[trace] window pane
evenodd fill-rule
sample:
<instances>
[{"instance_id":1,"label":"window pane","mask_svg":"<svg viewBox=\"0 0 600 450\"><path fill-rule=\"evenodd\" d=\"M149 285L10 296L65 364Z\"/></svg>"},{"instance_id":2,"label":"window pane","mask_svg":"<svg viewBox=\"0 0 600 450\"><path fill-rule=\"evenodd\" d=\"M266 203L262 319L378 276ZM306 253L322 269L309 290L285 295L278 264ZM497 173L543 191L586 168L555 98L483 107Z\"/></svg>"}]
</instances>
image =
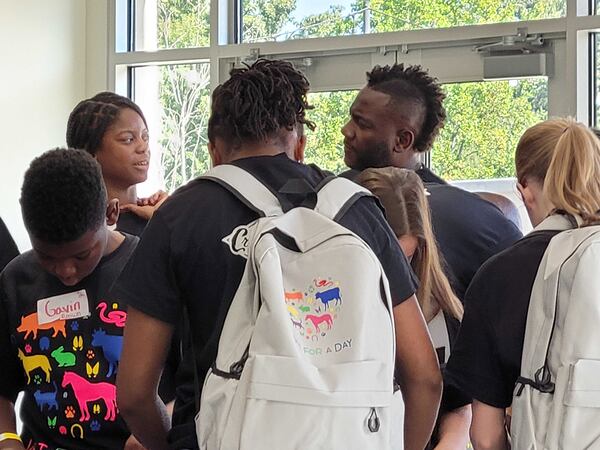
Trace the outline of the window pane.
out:
<instances>
[{"instance_id":1,"label":"window pane","mask_svg":"<svg viewBox=\"0 0 600 450\"><path fill-rule=\"evenodd\" d=\"M170 192L207 170L210 166L210 159L208 153L206 131L209 114L210 98L209 63L140 67L134 69L135 99L147 117L151 140L151 163L149 180L146 191L153 191L160 187L164 187Z\"/></svg>"},{"instance_id":2,"label":"window pane","mask_svg":"<svg viewBox=\"0 0 600 450\"><path fill-rule=\"evenodd\" d=\"M535 79L449 84L445 86L447 97L445 104L447 121L431 152L432 169L447 181L514 177L514 153L518 140L526 128L547 117L547 78ZM311 93L308 100L316 107L309 112L309 118L318 125L314 133L307 130L306 160L336 173L346 169L343 159L343 137L339 131L348 119L348 111L358 91Z\"/></svg>"},{"instance_id":3,"label":"window pane","mask_svg":"<svg viewBox=\"0 0 600 450\"><path fill-rule=\"evenodd\" d=\"M339 173L347 169L344 160L344 147L341 129L348 120L349 116L349 109L357 94L358 90L347 91L312 93L308 96L309 103L315 107L308 112L308 118L316 124L315 132L304 128L307 139L305 158L307 163L315 163L320 167L335 173Z\"/></svg>"},{"instance_id":4,"label":"window pane","mask_svg":"<svg viewBox=\"0 0 600 450\"><path fill-rule=\"evenodd\" d=\"M547 118L547 78L514 80L451 84L445 86L447 97L444 104L447 112L447 121L431 152L431 161L432 169L443 178L449 180L464 180L514 177L514 154L517 142L526 129L536 123Z\"/></svg>"},{"instance_id":5,"label":"window pane","mask_svg":"<svg viewBox=\"0 0 600 450\"><path fill-rule=\"evenodd\" d=\"M147 50L200 47L209 46L210 0L135 0L135 50Z\"/></svg>"},{"instance_id":6,"label":"window pane","mask_svg":"<svg viewBox=\"0 0 600 450\"><path fill-rule=\"evenodd\" d=\"M551 18L564 16L566 12L566 0L369 0L333 0L325 1L303 0L242 0L242 33L244 42L277 41L313 37L321 37L458 26Z\"/></svg>"}]
</instances>

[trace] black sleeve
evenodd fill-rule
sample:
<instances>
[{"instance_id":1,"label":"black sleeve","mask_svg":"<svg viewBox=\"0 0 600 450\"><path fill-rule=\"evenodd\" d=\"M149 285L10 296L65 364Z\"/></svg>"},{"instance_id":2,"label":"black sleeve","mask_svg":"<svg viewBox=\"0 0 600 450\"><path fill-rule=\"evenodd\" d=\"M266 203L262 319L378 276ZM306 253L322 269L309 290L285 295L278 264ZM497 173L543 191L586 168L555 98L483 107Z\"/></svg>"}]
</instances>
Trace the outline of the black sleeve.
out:
<instances>
[{"instance_id":1,"label":"black sleeve","mask_svg":"<svg viewBox=\"0 0 600 450\"><path fill-rule=\"evenodd\" d=\"M380 261L389 282L393 307L405 301L415 293L417 288L417 280L395 236L377 203L373 197L361 197L340 220L340 224L352 231L362 238L373 251Z\"/></svg>"},{"instance_id":2,"label":"black sleeve","mask_svg":"<svg viewBox=\"0 0 600 450\"><path fill-rule=\"evenodd\" d=\"M4 222L0 218L0 271L15 257L19 255L18 249Z\"/></svg>"},{"instance_id":3,"label":"black sleeve","mask_svg":"<svg viewBox=\"0 0 600 450\"><path fill-rule=\"evenodd\" d=\"M511 405L514 385L506 381L503 375L495 334L491 325L485 306L488 299L493 297L490 293L489 281L485 270L479 272L475 277L465 296L465 312L456 343L451 353L445 373L447 382L470 397L497 408L505 408Z\"/></svg>"},{"instance_id":4,"label":"black sleeve","mask_svg":"<svg viewBox=\"0 0 600 450\"><path fill-rule=\"evenodd\" d=\"M456 386L452 382L447 375L446 367L443 367L442 372L444 383L439 415L446 413L466 405L472 403L471 397L464 393ZM457 337L460 326L460 322L455 318L445 312L444 315L450 341L450 345L451 349L450 354L451 356Z\"/></svg>"},{"instance_id":5,"label":"black sleeve","mask_svg":"<svg viewBox=\"0 0 600 450\"><path fill-rule=\"evenodd\" d=\"M171 242L171 234L169 229L163 221L159 211L157 211L147 226L137 247L113 288L114 293L122 298L127 304L152 317L175 326L180 318L181 309L181 301L172 265Z\"/></svg>"},{"instance_id":6,"label":"black sleeve","mask_svg":"<svg viewBox=\"0 0 600 450\"><path fill-rule=\"evenodd\" d=\"M25 379L22 366L18 358L16 350L13 346L10 337L11 335L9 321L7 316L5 291L2 285L2 280L0 277L0 359L2 366L2 370L0 370L0 395L14 403L19 392L23 390L25 386Z\"/></svg>"}]
</instances>

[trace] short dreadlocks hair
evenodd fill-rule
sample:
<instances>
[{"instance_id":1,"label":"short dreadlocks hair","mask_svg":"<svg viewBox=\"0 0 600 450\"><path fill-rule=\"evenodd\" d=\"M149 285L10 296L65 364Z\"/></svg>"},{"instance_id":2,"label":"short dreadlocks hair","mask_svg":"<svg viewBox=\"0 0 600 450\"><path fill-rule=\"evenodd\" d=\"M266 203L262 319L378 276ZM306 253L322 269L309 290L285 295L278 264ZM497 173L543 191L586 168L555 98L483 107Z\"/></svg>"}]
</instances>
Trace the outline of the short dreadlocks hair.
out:
<instances>
[{"instance_id":1,"label":"short dreadlocks hair","mask_svg":"<svg viewBox=\"0 0 600 450\"><path fill-rule=\"evenodd\" d=\"M436 79L432 77L418 65L405 67L404 64L395 64L391 66L375 66L372 71L367 73L368 87L372 89L389 95L394 103L399 104L413 102L423 108L424 112L418 132L413 147L417 152L425 152L429 150L444 124L446 118L446 114L443 104L445 94Z\"/></svg>"},{"instance_id":2,"label":"short dreadlocks hair","mask_svg":"<svg viewBox=\"0 0 600 450\"><path fill-rule=\"evenodd\" d=\"M61 244L75 241L88 231L97 230L105 218L107 203L107 194L99 164L92 156L83 150L67 149L53 149L34 159L25 174L20 199L22 214L27 231L31 236L51 244Z\"/></svg>"},{"instance_id":3,"label":"short dreadlocks hair","mask_svg":"<svg viewBox=\"0 0 600 450\"><path fill-rule=\"evenodd\" d=\"M316 125L305 117L306 111L313 108L307 103L307 93L309 89L309 83L306 77L287 61L260 59L250 65L232 70L229 79L215 89L212 96L212 111L208 124L208 138L213 143L216 137L223 139L234 150L238 149L244 141L257 142L263 141L283 128L292 131L297 124L305 125L313 131Z\"/></svg>"},{"instance_id":4,"label":"short dreadlocks hair","mask_svg":"<svg viewBox=\"0 0 600 450\"><path fill-rule=\"evenodd\" d=\"M69 117L67 124L66 140L68 147L82 149L94 155L101 145L103 137L107 130L116 120L121 110L129 108L135 111L142 119L147 127L146 119L138 105L128 98L111 92L105 92L101 92L90 98L82 101L74 108Z\"/></svg>"}]
</instances>

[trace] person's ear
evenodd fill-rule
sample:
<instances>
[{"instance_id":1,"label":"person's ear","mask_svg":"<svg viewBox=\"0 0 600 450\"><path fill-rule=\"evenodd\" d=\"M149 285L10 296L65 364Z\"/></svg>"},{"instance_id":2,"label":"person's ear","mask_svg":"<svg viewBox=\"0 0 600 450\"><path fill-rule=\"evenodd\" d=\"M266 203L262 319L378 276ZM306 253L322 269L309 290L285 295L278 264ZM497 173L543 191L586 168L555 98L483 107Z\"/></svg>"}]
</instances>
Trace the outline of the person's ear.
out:
<instances>
[{"instance_id":1,"label":"person's ear","mask_svg":"<svg viewBox=\"0 0 600 450\"><path fill-rule=\"evenodd\" d=\"M221 164L221 158L219 153L214 142L209 141L208 144L208 150L212 163L213 167L217 166Z\"/></svg>"},{"instance_id":2,"label":"person's ear","mask_svg":"<svg viewBox=\"0 0 600 450\"><path fill-rule=\"evenodd\" d=\"M531 208L535 205L536 201L536 196L534 191L531 186L526 179L524 179L517 183L517 189L521 196L523 202L527 208Z\"/></svg>"},{"instance_id":3,"label":"person's ear","mask_svg":"<svg viewBox=\"0 0 600 450\"><path fill-rule=\"evenodd\" d=\"M303 162L304 160L305 149L306 145L307 139L305 135L301 135L297 140L296 145L294 151L294 159L298 162Z\"/></svg>"},{"instance_id":4,"label":"person's ear","mask_svg":"<svg viewBox=\"0 0 600 450\"><path fill-rule=\"evenodd\" d=\"M119 215L119 200L116 198L112 198L108 203L106 211L107 225L110 226L114 225L117 223Z\"/></svg>"},{"instance_id":5,"label":"person's ear","mask_svg":"<svg viewBox=\"0 0 600 450\"><path fill-rule=\"evenodd\" d=\"M397 132L395 137L393 151L397 153L403 153L412 148L415 140L415 134L412 130L408 129L399 129Z\"/></svg>"}]
</instances>

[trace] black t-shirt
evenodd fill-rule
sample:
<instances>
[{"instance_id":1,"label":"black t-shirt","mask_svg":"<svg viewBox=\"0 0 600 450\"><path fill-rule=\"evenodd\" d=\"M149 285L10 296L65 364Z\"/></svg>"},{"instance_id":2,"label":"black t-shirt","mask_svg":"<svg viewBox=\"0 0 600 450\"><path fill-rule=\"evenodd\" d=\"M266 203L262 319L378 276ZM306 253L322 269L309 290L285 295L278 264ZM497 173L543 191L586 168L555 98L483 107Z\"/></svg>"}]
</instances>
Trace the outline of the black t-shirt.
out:
<instances>
[{"instance_id":1,"label":"black t-shirt","mask_svg":"<svg viewBox=\"0 0 600 450\"><path fill-rule=\"evenodd\" d=\"M505 217L498 208L477 195L447 184L431 183L425 183L426 188L430 194L428 198L431 213L433 230L441 252L449 269L449 278L458 297L462 300L473 277L479 268L487 259L508 247L521 238L522 234L515 224Z\"/></svg>"},{"instance_id":2,"label":"black t-shirt","mask_svg":"<svg viewBox=\"0 0 600 450\"><path fill-rule=\"evenodd\" d=\"M130 434L117 409L115 380L122 344L122 336L126 319L125 302L110 293L110 288L135 248L138 238L128 235L122 244L114 251L102 259L92 274L75 286L67 287L42 269L32 251L27 252L13 260L0 275L0 359L2 366L0 373L0 394L13 402L20 391L25 391L20 411L23 424L22 438L26 448L101 450L121 450ZM83 291L87 294L90 317L56 321L39 325L37 311L38 301L59 295Z\"/></svg>"},{"instance_id":3,"label":"black t-shirt","mask_svg":"<svg viewBox=\"0 0 600 450\"><path fill-rule=\"evenodd\" d=\"M465 292L477 270L487 259L508 247L523 236L515 224L505 217L497 207L477 195L450 185L427 168L422 167L416 171L429 193L428 197L433 229L439 248L446 265L446 273L458 298L463 300ZM349 170L340 175L354 180L360 172L353 170Z\"/></svg>"},{"instance_id":4,"label":"black t-shirt","mask_svg":"<svg viewBox=\"0 0 600 450\"><path fill-rule=\"evenodd\" d=\"M459 334L446 369L446 377L448 381L479 401L498 408L510 407L515 383L520 373L523 343L530 297L539 264L552 237L558 233L557 231L534 231L509 248L487 261L476 274L466 294L465 313Z\"/></svg>"},{"instance_id":5,"label":"black t-shirt","mask_svg":"<svg viewBox=\"0 0 600 450\"><path fill-rule=\"evenodd\" d=\"M238 226L247 224L257 219L258 215L219 184L207 180L197 179L178 190L154 215L145 231L137 251L119 279L116 289L135 308L157 319L176 325L184 305L188 310L197 370L201 386L206 373L216 356L217 345L224 319L242 276L246 261L243 257L233 254L223 240ZM394 304L398 304L411 296L416 291L416 281L404 256L376 201L369 196L358 200L339 222L365 240L379 258L389 279ZM276 156L251 157L239 160L234 163L252 173L275 193L289 180L302 178L315 188L327 175L314 166L301 165L281 154Z\"/></svg>"},{"instance_id":6,"label":"black t-shirt","mask_svg":"<svg viewBox=\"0 0 600 450\"><path fill-rule=\"evenodd\" d=\"M117 223L116 230L119 231L136 236L140 236L144 230L148 222L147 220L137 215L132 212L120 212L119 217Z\"/></svg>"},{"instance_id":7,"label":"black t-shirt","mask_svg":"<svg viewBox=\"0 0 600 450\"><path fill-rule=\"evenodd\" d=\"M15 257L19 255L18 249L4 222L0 218L0 271Z\"/></svg>"}]
</instances>

